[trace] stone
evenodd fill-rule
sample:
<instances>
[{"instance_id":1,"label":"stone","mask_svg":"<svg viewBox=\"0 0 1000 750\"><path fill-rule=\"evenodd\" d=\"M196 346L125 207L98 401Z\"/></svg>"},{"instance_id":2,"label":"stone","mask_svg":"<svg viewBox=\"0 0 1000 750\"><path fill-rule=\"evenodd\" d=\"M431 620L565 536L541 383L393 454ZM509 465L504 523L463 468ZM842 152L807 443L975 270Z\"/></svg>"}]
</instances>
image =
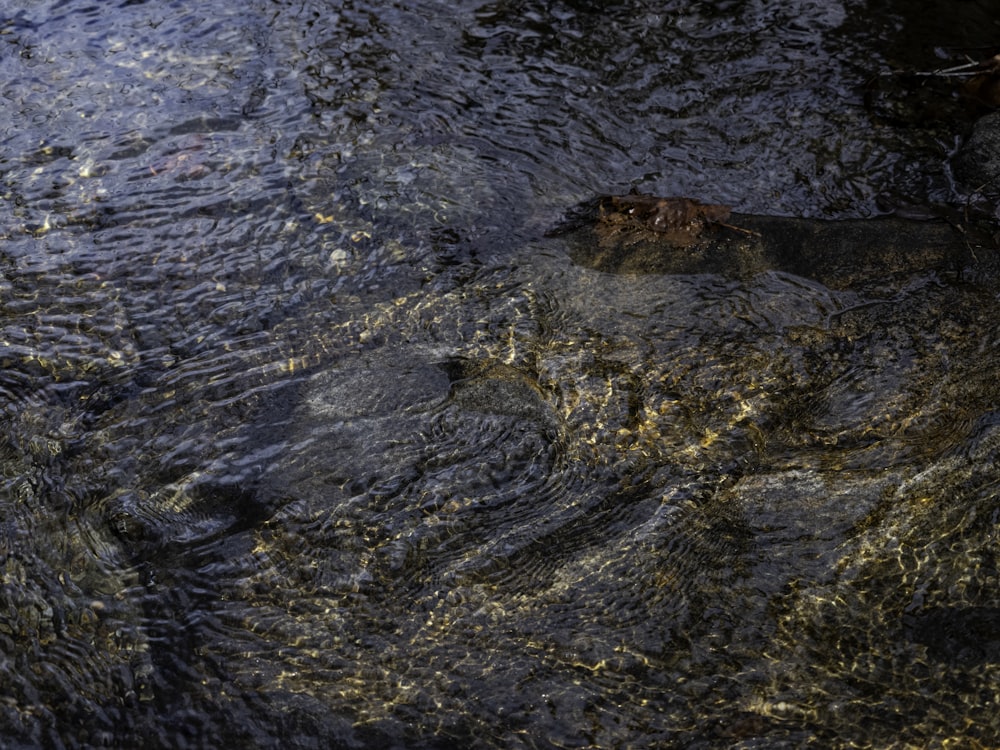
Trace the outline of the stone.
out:
<instances>
[{"instance_id":1,"label":"stone","mask_svg":"<svg viewBox=\"0 0 1000 750\"><path fill-rule=\"evenodd\" d=\"M962 187L969 192L984 192L991 195L1000 195L1000 111L982 117L976 124L971 135L956 155L953 165L954 176Z\"/></svg>"}]
</instances>

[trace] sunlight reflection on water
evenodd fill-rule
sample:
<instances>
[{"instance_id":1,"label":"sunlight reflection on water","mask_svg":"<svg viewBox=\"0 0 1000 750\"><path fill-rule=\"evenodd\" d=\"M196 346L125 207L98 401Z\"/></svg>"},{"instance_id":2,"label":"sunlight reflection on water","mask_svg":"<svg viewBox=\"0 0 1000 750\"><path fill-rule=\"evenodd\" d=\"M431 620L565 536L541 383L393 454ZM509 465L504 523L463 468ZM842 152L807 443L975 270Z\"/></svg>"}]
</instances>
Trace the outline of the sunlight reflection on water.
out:
<instances>
[{"instance_id":1,"label":"sunlight reflection on water","mask_svg":"<svg viewBox=\"0 0 1000 750\"><path fill-rule=\"evenodd\" d=\"M0 218L0 466L0 602L0 729L16 745L387 746L793 746L819 737L828 747L875 738L916 744L969 729L983 742L996 737L996 648L974 638L995 620L994 516L996 290L928 272L835 285L772 266L742 277L709 266L693 274L612 275L571 263L566 242L538 239L577 200L632 188L730 203L744 213L847 218L877 214L882 197L949 198L939 130L872 128L859 91L896 19L868 14L858 3L433 3L149 5L27 4L1 11ZM951 622L956 633L940 649L927 644Z\"/></svg>"}]
</instances>

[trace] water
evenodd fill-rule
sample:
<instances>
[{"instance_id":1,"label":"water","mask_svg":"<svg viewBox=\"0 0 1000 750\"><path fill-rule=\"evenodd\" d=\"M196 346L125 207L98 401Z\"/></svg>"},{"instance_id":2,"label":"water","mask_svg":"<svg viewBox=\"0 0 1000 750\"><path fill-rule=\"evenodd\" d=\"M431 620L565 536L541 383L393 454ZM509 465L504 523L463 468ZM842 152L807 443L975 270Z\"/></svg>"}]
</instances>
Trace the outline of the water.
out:
<instances>
[{"instance_id":1,"label":"water","mask_svg":"<svg viewBox=\"0 0 1000 750\"><path fill-rule=\"evenodd\" d=\"M964 124L958 119L895 128L881 121L898 103L887 83L866 109L865 82L911 55L934 67L974 38L900 42L908 7L867 8L861 3L400 4L250 3L17 4L2 11L0 194L2 469L0 504L0 726L10 746L589 747L932 746L950 741L996 743L997 667L995 283L913 268L877 283L822 281L775 267L746 278L725 273L611 275L573 263L570 240L541 237L572 204L597 194L637 189L728 203L742 213L841 219L873 216L896 204L961 203L943 164Z\"/></svg>"}]
</instances>

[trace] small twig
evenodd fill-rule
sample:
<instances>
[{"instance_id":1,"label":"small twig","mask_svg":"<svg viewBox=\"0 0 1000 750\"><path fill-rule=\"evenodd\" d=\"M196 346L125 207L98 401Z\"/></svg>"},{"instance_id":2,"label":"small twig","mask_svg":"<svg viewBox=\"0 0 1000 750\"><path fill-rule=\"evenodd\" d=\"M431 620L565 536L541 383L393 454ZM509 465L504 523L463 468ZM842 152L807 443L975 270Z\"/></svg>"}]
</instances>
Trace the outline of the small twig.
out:
<instances>
[{"instance_id":1,"label":"small twig","mask_svg":"<svg viewBox=\"0 0 1000 750\"><path fill-rule=\"evenodd\" d=\"M715 224L746 235L759 238L762 236L760 232L733 225L720 221L714 221Z\"/></svg>"},{"instance_id":2,"label":"small twig","mask_svg":"<svg viewBox=\"0 0 1000 750\"><path fill-rule=\"evenodd\" d=\"M970 70L978 67L983 64L982 61L976 61L967 57L968 62L964 64L947 68L927 72L925 71L917 71L912 75L921 76L934 76L949 77L967 75Z\"/></svg>"},{"instance_id":3,"label":"small twig","mask_svg":"<svg viewBox=\"0 0 1000 750\"><path fill-rule=\"evenodd\" d=\"M973 76L984 73L996 72L1000 65L1000 54L988 59L976 61L966 56L968 62L957 66L929 71L913 71L910 75L921 77L939 77L944 78Z\"/></svg>"}]
</instances>

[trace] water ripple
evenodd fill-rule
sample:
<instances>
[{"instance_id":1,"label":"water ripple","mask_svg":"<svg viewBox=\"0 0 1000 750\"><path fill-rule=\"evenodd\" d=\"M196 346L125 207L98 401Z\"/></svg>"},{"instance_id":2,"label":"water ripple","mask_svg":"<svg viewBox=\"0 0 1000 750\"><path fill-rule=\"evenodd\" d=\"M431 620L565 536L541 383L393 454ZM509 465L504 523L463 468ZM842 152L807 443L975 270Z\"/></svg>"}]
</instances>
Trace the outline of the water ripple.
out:
<instances>
[{"instance_id":1,"label":"water ripple","mask_svg":"<svg viewBox=\"0 0 1000 750\"><path fill-rule=\"evenodd\" d=\"M876 212L880 194L950 195L940 164L952 127L872 128L857 85L880 67L898 18L854 3L487 3L283 3L123 4L111 11L71 0L0 11L2 110L0 114L0 643L6 739L20 745L307 745L322 736L349 746L677 745L701 737L706 745L866 741L909 743L995 725L995 651L968 642L995 617L996 299L993 292L931 276L835 289L785 272L613 275L574 265L561 243L538 239L578 199L637 186L773 214L863 216ZM927 633L952 623L960 634L934 650Z\"/></svg>"}]
</instances>

